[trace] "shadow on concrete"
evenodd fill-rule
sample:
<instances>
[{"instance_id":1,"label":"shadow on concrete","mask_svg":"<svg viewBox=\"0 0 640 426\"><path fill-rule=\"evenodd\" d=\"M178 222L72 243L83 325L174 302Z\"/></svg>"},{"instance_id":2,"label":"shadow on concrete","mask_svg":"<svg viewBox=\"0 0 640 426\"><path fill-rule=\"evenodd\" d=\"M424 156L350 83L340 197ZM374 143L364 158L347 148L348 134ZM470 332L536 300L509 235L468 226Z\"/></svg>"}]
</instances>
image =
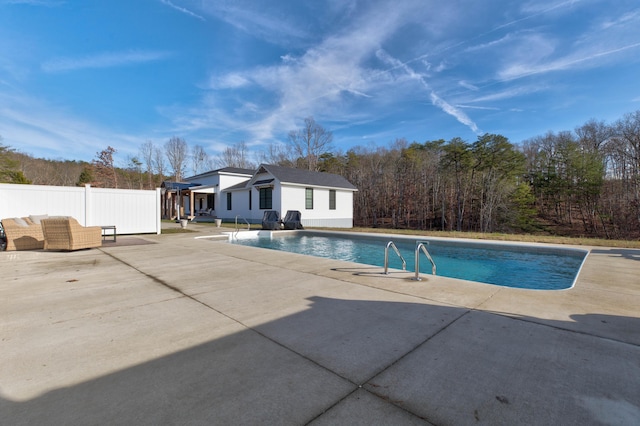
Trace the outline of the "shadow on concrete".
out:
<instances>
[{"instance_id":1,"label":"shadow on concrete","mask_svg":"<svg viewBox=\"0 0 640 426\"><path fill-rule=\"evenodd\" d=\"M523 419L535 419L531 424L575 424L593 415L575 395L586 393L596 399L626 401L637 408L640 348L570 332L494 314L423 303L351 300L311 297L309 309L261 325L69 387L57 389L23 402L0 399L1 424L305 424L312 421L347 424L418 424L425 420L438 423L473 424L479 419L492 424L514 424ZM349 409L362 391L377 396L361 410ZM580 315L574 321L608 321L607 316ZM513 366L506 370L495 360L512 359ZM637 318L627 318L630 328L639 326ZM617 366L602 370L601 364L617 361ZM545 374L526 365L544 365ZM443 407L427 402L442 401ZM450 380L461 386L451 387ZM514 378L514 368L521 377ZM467 370L473 364L473 375Z\"/></svg>"},{"instance_id":2,"label":"shadow on concrete","mask_svg":"<svg viewBox=\"0 0 640 426\"><path fill-rule=\"evenodd\" d=\"M390 269L388 274L384 274L384 269L379 267L355 267L351 268L346 267L342 268L331 268L332 271L349 273L355 276L368 276L383 277L400 279L405 280L409 277L414 275L414 273L409 271L405 271L393 269Z\"/></svg>"},{"instance_id":3,"label":"shadow on concrete","mask_svg":"<svg viewBox=\"0 0 640 426\"><path fill-rule=\"evenodd\" d=\"M103 240L101 248L121 247L128 246L136 246L141 245L156 244L156 242L148 240L143 238L130 236L118 236L116 240L108 239Z\"/></svg>"},{"instance_id":4,"label":"shadow on concrete","mask_svg":"<svg viewBox=\"0 0 640 426\"><path fill-rule=\"evenodd\" d=\"M612 257L622 257L626 259L640 261L640 250L635 249L610 248L612 249L593 249L589 252L596 254L601 254L608 255Z\"/></svg>"}]
</instances>

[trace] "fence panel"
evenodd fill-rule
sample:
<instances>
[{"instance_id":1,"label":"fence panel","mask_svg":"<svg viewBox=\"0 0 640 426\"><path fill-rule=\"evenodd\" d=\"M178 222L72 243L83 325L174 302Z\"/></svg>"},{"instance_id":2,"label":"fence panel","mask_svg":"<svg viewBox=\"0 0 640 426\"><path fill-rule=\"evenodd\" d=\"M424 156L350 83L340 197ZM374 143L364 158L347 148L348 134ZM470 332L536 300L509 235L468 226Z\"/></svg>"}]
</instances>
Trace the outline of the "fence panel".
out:
<instances>
[{"instance_id":1,"label":"fence panel","mask_svg":"<svg viewBox=\"0 0 640 426\"><path fill-rule=\"evenodd\" d=\"M100 225L116 225L118 234L153 233L160 233L161 228L160 217L160 189L152 190L133 190L85 187L72 187L29 185L0 184L0 218L23 217L31 215L68 216L74 217L81 224L85 226Z\"/></svg>"},{"instance_id":2,"label":"fence panel","mask_svg":"<svg viewBox=\"0 0 640 426\"><path fill-rule=\"evenodd\" d=\"M87 209L88 225L116 225L118 234L147 233L156 233L159 226L159 191L114 189L108 188L91 188L87 201Z\"/></svg>"}]
</instances>

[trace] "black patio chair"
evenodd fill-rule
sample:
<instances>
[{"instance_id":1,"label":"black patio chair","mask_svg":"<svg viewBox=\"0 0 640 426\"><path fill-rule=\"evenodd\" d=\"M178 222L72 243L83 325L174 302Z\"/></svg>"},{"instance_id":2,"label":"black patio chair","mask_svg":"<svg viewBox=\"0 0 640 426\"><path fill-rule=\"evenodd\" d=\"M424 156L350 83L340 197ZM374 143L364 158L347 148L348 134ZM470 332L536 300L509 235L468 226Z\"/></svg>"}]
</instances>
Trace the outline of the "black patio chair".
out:
<instances>
[{"instance_id":1,"label":"black patio chair","mask_svg":"<svg viewBox=\"0 0 640 426\"><path fill-rule=\"evenodd\" d=\"M286 214L284 220L283 218L284 229L288 230L303 229L301 222L301 212L296 210L289 210Z\"/></svg>"},{"instance_id":2,"label":"black patio chair","mask_svg":"<svg viewBox=\"0 0 640 426\"><path fill-rule=\"evenodd\" d=\"M263 216L262 223L262 230L279 230L281 226L280 217L279 212L271 210L269 211L265 211Z\"/></svg>"}]
</instances>

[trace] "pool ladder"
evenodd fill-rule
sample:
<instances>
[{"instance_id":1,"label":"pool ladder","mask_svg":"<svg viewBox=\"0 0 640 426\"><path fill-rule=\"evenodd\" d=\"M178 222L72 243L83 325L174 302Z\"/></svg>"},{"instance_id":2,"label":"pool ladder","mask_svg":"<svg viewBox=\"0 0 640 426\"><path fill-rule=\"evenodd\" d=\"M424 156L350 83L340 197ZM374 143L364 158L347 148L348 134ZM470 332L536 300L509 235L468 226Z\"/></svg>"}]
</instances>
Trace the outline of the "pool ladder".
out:
<instances>
[{"instance_id":1,"label":"pool ladder","mask_svg":"<svg viewBox=\"0 0 640 426\"><path fill-rule=\"evenodd\" d=\"M432 266L432 275L436 275L436 265L428 251L426 247L429 243L427 241L423 242L418 242L416 246L415 253L415 275L414 280L419 281L422 279L419 276L419 267L420 251L422 251L430 262ZM397 247L393 241L389 241L385 247L384 268L384 273L389 275L388 268L388 262L389 248L393 248L393 249L402 262L402 269L406 271L406 262Z\"/></svg>"},{"instance_id":2,"label":"pool ladder","mask_svg":"<svg viewBox=\"0 0 640 426\"><path fill-rule=\"evenodd\" d=\"M240 219L244 220L247 225L247 230L251 230L251 226L247 219L238 215L236 215L235 218L235 232L233 235L234 238L237 238L237 236L240 230L238 219L240 218Z\"/></svg>"},{"instance_id":3,"label":"pool ladder","mask_svg":"<svg viewBox=\"0 0 640 426\"><path fill-rule=\"evenodd\" d=\"M388 275L389 274L388 269L388 259L389 249L391 246L395 252L402 262L402 269L406 271L406 262L405 260L396 246L393 241L389 241L386 246L385 248L384 267L384 273Z\"/></svg>"},{"instance_id":4,"label":"pool ladder","mask_svg":"<svg viewBox=\"0 0 640 426\"><path fill-rule=\"evenodd\" d=\"M419 267L420 251L422 251L430 262L432 266L432 275L436 275L436 265L428 251L425 245L430 244L426 241L417 243L415 251L415 275L414 280L419 281L422 279L419 276Z\"/></svg>"}]
</instances>

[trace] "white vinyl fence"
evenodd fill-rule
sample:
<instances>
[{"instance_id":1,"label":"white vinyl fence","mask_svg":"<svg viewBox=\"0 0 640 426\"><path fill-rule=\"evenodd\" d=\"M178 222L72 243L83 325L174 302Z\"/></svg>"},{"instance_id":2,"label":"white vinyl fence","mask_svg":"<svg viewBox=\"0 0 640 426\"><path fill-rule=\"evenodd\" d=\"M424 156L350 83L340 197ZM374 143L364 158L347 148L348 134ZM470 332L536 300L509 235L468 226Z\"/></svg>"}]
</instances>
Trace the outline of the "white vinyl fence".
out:
<instances>
[{"instance_id":1,"label":"white vinyl fence","mask_svg":"<svg viewBox=\"0 0 640 426\"><path fill-rule=\"evenodd\" d=\"M152 190L136 190L101 188L93 188L88 185L84 187L71 187L9 184L0 184L0 218L24 217L29 215L70 216L74 218L83 226L99 226L116 225L118 234L127 234L150 233L160 234L161 230L160 211L160 189Z\"/></svg>"}]
</instances>

